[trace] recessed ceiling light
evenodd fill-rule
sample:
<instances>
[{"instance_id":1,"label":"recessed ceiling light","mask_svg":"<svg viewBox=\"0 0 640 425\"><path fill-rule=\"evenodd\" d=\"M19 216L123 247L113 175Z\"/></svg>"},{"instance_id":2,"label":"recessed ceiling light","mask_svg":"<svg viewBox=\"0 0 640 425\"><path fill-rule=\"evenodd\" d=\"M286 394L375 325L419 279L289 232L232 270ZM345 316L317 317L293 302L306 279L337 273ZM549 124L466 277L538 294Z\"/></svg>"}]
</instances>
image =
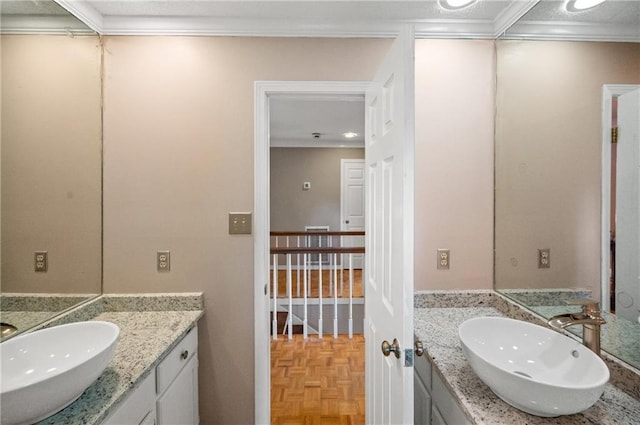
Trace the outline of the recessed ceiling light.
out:
<instances>
[{"instance_id":1,"label":"recessed ceiling light","mask_svg":"<svg viewBox=\"0 0 640 425\"><path fill-rule=\"evenodd\" d=\"M349 139L354 138L358 136L358 134L354 132L346 132L342 134L344 137Z\"/></svg>"},{"instance_id":2,"label":"recessed ceiling light","mask_svg":"<svg viewBox=\"0 0 640 425\"><path fill-rule=\"evenodd\" d=\"M566 4L566 9L571 12L577 12L585 10L590 9L599 5L607 0L569 0Z\"/></svg>"},{"instance_id":3,"label":"recessed ceiling light","mask_svg":"<svg viewBox=\"0 0 640 425\"><path fill-rule=\"evenodd\" d=\"M476 2L478 0L439 0L439 2L440 6L446 9L451 10L456 10L464 8L469 6Z\"/></svg>"}]
</instances>

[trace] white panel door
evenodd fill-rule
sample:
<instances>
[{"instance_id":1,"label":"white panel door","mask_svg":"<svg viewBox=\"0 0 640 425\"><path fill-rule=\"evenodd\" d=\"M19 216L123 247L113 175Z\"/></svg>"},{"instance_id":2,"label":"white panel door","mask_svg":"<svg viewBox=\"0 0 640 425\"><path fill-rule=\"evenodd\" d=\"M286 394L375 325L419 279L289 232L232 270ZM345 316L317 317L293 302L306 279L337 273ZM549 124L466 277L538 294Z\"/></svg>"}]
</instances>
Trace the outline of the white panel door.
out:
<instances>
[{"instance_id":1,"label":"white panel door","mask_svg":"<svg viewBox=\"0 0 640 425\"><path fill-rule=\"evenodd\" d=\"M366 411L366 423L376 425L413 423L413 371L412 362L405 368L405 355L413 357L413 267L414 119L414 41L412 28L406 28L394 43L379 69L366 95L366 188L367 194L365 276ZM399 359L394 354L384 357L380 346L385 340L391 343L396 338L399 344Z\"/></svg>"},{"instance_id":2,"label":"white panel door","mask_svg":"<svg viewBox=\"0 0 640 425\"><path fill-rule=\"evenodd\" d=\"M346 231L365 231L365 164L363 159L342 159L341 164L341 181L342 185L341 190L341 230ZM360 237L346 237L343 246L364 246L364 238ZM357 269L363 269L363 257L360 253L353 256L353 267ZM348 266L348 256L344 255L343 265Z\"/></svg>"},{"instance_id":3,"label":"white panel door","mask_svg":"<svg viewBox=\"0 0 640 425\"><path fill-rule=\"evenodd\" d=\"M616 196L616 314L633 321L638 320L640 313L640 140L640 88L618 97L618 134L616 179L617 183Z\"/></svg>"}]
</instances>

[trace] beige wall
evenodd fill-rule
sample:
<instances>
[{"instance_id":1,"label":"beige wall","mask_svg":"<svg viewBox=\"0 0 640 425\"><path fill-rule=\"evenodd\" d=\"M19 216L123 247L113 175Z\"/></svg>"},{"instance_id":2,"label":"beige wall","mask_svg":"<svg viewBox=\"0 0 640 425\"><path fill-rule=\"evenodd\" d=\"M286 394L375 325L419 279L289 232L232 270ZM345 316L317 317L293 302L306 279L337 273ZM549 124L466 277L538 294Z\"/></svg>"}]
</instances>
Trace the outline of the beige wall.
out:
<instances>
[{"instance_id":1,"label":"beige wall","mask_svg":"<svg viewBox=\"0 0 640 425\"><path fill-rule=\"evenodd\" d=\"M491 289L493 282L493 152L495 58L494 41L437 40L416 40L416 157L415 234L415 289ZM451 265L449 270L436 270L436 252L438 248L450 248Z\"/></svg>"},{"instance_id":2,"label":"beige wall","mask_svg":"<svg viewBox=\"0 0 640 425\"><path fill-rule=\"evenodd\" d=\"M640 43L625 43L498 41L497 46L496 195L496 285L500 288L526 288L571 287L590 288L599 293L600 266L601 138L601 100L603 84L640 83ZM537 269L537 252L539 248L551 248L551 269Z\"/></svg>"},{"instance_id":3,"label":"beige wall","mask_svg":"<svg viewBox=\"0 0 640 425\"><path fill-rule=\"evenodd\" d=\"M100 293L101 280L101 119L100 46L98 36L69 37L63 36L3 35L1 39L2 49L1 95L2 109L2 191L2 291L9 292ZM47 273L34 273L34 251L49 252L49 269Z\"/></svg>"},{"instance_id":4,"label":"beige wall","mask_svg":"<svg viewBox=\"0 0 640 425\"><path fill-rule=\"evenodd\" d=\"M129 292L205 291L206 317L200 322L200 400L202 424L250 424L254 417L254 393L253 238L249 236L228 236L226 215L231 211L253 211L253 134L254 80L371 80L375 69L391 43L386 40L175 37L105 37L104 188L104 289L106 293ZM159 250L171 250L171 273L156 273L155 252Z\"/></svg>"},{"instance_id":5,"label":"beige wall","mask_svg":"<svg viewBox=\"0 0 640 425\"><path fill-rule=\"evenodd\" d=\"M364 149L316 148L270 148L270 207L271 230L287 231L294 230L304 230L304 226L315 225L329 225L332 231L341 230L340 216L341 200L341 159L364 159ZM303 190L303 184L306 180L311 183L311 189Z\"/></svg>"}]
</instances>

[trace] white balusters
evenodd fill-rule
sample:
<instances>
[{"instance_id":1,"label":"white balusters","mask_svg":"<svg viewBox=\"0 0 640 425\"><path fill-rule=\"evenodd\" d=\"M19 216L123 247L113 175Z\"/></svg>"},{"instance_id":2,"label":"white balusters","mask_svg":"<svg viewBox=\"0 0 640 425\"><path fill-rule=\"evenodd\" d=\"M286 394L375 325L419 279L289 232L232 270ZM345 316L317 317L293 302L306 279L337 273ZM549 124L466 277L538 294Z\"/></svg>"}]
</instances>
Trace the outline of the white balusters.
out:
<instances>
[{"instance_id":1,"label":"white balusters","mask_svg":"<svg viewBox=\"0 0 640 425\"><path fill-rule=\"evenodd\" d=\"M302 335L304 339L315 333L320 340L324 335L324 312L330 314L333 322L332 330L326 329L337 339L339 332L348 333L349 339L354 337L354 304L360 305L363 301L357 298L354 303L354 255L362 256L362 247L343 246L346 236L353 236L352 232L346 235L339 231L331 234L302 232L298 234L294 232L272 232L272 278L273 284L271 292L273 317L271 326L273 338L277 340L278 313L287 312L283 334L292 340L294 324L302 324ZM327 292L323 291L325 284L329 285ZM349 288L343 288L346 282ZM297 290L294 295L294 284ZM311 244L311 237L315 238Z\"/></svg>"},{"instance_id":2,"label":"white balusters","mask_svg":"<svg viewBox=\"0 0 640 425\"><path fill-rule=\"evenodd\" d=\"M353 254L348 254L349 262L349 315L348 322L349 334L349 338L352 339L353 337L353 280L354 276L353 265ZM364 287L364 281L362 286Z\"/></svg>"},{"instance_id":3,"label":"white balusters","mask_svg":"<svg viewBox=\"0 0 640 425\"><path fill-rule=\"evenodd\" d=\"M307 291L308 287L307 276L307 269L306 271L307 264L308 254L304 253L303 256L304 265L303 266L303 272L304 280L303 284L304 288L303 292L304 292L304 302L303 334L304 339L308 339L308 308Z\"/></svg>"},{"instance_id":4,"label":"white balusters","mask_svg":"<svg viewBox=\"0 0 640 425\"><path fill-rule=\"evenodd\" d=\"M318 338L321 339L323 338L323 284L322 261L322 254L318 254L319 261L319 265L318 269L319 273L319 305L318 303L319 308L318 329Z\"/></svg>"},{"instance_id":5,"label":"white balusters","mask_svg":"<svg viewBox=\"0 0 640 425\"><path fill-rule=\"evenodd\" d=\"M277 304L278 292L278 255L274 253L273 258L273 289L272 294L273 300L273 304L272 333L273 339L277 339L278 332L277 331L277 318L278 308Z\"/></svg>"}]
</instances>

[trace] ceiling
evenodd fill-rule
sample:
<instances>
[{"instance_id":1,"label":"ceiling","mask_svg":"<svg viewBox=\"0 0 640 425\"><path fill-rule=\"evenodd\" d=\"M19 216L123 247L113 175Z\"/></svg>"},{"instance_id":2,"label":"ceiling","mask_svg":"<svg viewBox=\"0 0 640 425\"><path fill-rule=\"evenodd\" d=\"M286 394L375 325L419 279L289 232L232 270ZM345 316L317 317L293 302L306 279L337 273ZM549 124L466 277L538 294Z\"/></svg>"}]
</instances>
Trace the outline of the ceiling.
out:
<instances>
[{"instance_id":1,"label":"ceiling","mask_svg":"<svg viewBox=\"0 0 640 425\"><path fill-rule=\"evenodd\" d=\"M478 0L470 7L457 10L448 10L439 5L439 0L415 0L411 1L385 0L366 1L362 0L284 0L278 1L222 0L54 0L95 31L103 35L161 34L239 36L307 36L338 37L388 37L397 34L400 25L413 24L418 38L522 38L621 41L640 41L640 0L608 0L598 7L582 12L567 12L565 5L568 0ZM0 0L2 8L3 34L26 24L26 16L38 16L41 22L48 13L45 9L34 14L33 7L51 3L51 0ZM7 18L17 18L19 25L7 25ZM33 30L38 24L28 24L27 28ZM27 9L24 14L19 12L21 6Z\"/></svg>"},{"instance_id":2,"label":"ceiling","mask_svg":"<svg viewBox=\"0 0 640 425\"><path fill-rule=\"evenodd\" d=\"M344 96L340 97L331 96L317 97L275 97L271 99L269 104L270 124L270 147L355 147L364 148L364 124L365 110L363 97ZM348 132L355 133L355 137L347 138L343 135ZM314 137L313 133L319 133L318 137Z\"/></svg>"}]
</instances>

